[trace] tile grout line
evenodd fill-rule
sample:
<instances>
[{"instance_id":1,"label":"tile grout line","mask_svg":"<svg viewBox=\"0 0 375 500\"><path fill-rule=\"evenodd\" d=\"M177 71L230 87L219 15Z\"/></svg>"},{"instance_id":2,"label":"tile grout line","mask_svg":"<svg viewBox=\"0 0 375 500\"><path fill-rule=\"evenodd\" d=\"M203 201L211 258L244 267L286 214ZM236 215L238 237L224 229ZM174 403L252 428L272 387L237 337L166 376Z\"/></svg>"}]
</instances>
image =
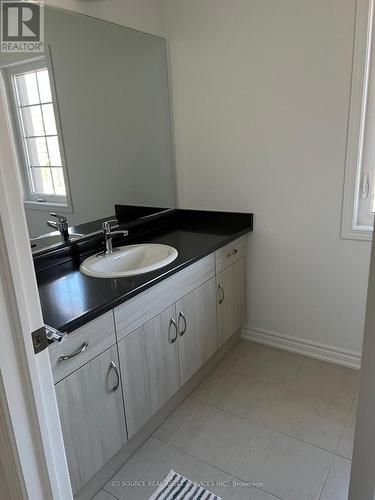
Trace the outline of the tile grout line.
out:
<instances>
[{"instance_id":1,"label":"tile grout line","mask_svg":"<svg viewBox=\"0 0 375 500\"><path fill-rule=\"evenodd\" d=\"M255 443L258 438L258 434L257 436L255 436L250 445L246 450L244 454L240 460L238 464L233 473L233 476L236 477L235 474L237 473L246 457L250 451L253 447ZM265 427L261 427L262 430Z\"/></svg>"},{"instance_id":2,"label":"tile grout line","mask_svg":"<svg viewBox=\"0 0 375 500\"><path fill-rule=\"evenodd\" d=\"M241 419L258 426L263 428L264 426L265 428L265 424L257 422L245 416L234 413L226 409L219 407L214 404L210 403L205 403L205 405L210 407L228 414L229 415L233 416L239 419Z\"/></svg>"},{"instance_id":3,"label":"tile grout line","mask_svg":"<svg viewBox=\"0 0 375 500\"><path fill-rule=\"evenodd\" d=\"M213 403L210 403L206 402L205 405L215 409L226 413L237 418L239 418L247 421L253 424L253 425L257 425L263 428L266 424L265 423L261 423L251 419L249 417L235 413L232 412L225 408L223 408Z\"/></svg>"},{"instance_id":4,"label":"tile grout line","mask_svg":"<svg viewBox=\"0 0 375 500\"><path fill-rule=\"evenodd\" d=\"M170 441L167 446L182 452L183 453L208 465L213 468L230 476L234 476L247 454L250 450L258 437L259 436L255 436L251 443L244 453L244 454L240 460L238 466L236 466L233 472L229 472L197 456L190 453L183 449L178 447ZM219 409L221 411L230 415L246 420L254 425L257 425L261 430L265 427L261 424L259 424L252 421L243 417L239 417L232 413ZM218 409L206 403L203 403L202 406L206 405ZM176 437L180 432L180 431L174 436ZM238 478L239 479L243 481L242 479Z\"/></svg>"},{"instance_id":5,"label":"tile grout line","mask_svg":"<svg viewBox=\"0 0 375 500\"><path fill-rule=\"evenodd\" d=\"M204 406L208 406L217 410L221 411L237 418L240 418L258 426L261 430L264 426L247 418L237 415L233 413L217 407L211 404L206 401L203 402L199 401L201 403L199 407L183 425L179 430L166 444L171 447L180 451L195 459L199 460L216 469L229 475L235 476L234 475L240 466L242 462L252 447L256 440L258 436L255 436L239 461L233 472L229 472L217 466L212 464L201 458L191 454L173 444L174 439L184 430L194 417ZM233 370L231 368L230 372Z\"/></svg>"},{"instance_id":6,"label":"tile grout line","mask_svg":"<svg viewBox=\"0 0 375 500\"><path fill-rule=\"evenodd\" d=\"M334 455L338 457L348 461L351 462L352 462L352 459L347 457L348 456L341 455L340 453L336 453L335 451Z\"/></svg>"},{"instance_id":7,"label":"tile grout line","mask_svg":"<svg viewBox=\"0 0 375 500\"><path fill-rule=\"evenodd\" d=\"M172 444L169 444L168 447L172 448L181 452L196 460L197 460L209 466L214 469L215 469L219 472L224 473L230 477L235 474L233 473L235 472L229 472L216 465L214 465L206 460L192 454Z\"/></svg>"},{"instance_id":8,"label":"tile grout line","mask_svg":"<svg viewBox=\"0 0 375 500\"><path fill-rule=\"evenodd\" d=\"M192 394L213 372L225 359L229 355L233 352L237 345L237 343L227 354L206 376L200 383L187 397L184 401L189 397L199 403L198 407L190 416L187 420L169 440L165 441L157 437L152 434L148 439L151 437L164 445L160 454L148 464L138 479L143 477L153 464L158 461L163 453L169 448L176 449L190 457L207 465L218 471L230 476L230 479L236 478L240 481L245 481L237 477L236 474L244 460L254 445L259 436L255 436L251 443L244 453L238 464L235 468L233 472L229 472L198 457L189 453L171 443L182 432L205 405L216 409L228 414L245 420L257 426L261 429L266 429L312 447L316 448L331 454L331 461L327 471L319 497L320 499L332 467L335 456L341 456L346 459L345 457L336 453L338 448L341 437L349 421L356 397L354 393L347 420L338 440L335 451L328 450L283 432L273 429L265 423L262 424L242 415L237 414L217 406L208 402L213 392L225 384L232 374L236 372L236 368L232 367L228 369L223 377L214 386L207 394L206 398L195 398ZM305 364L309 358L303 356L303 359L294 378L298 378ZM283 388L278 402L284 397L290 383L288 381ZM136 454L140 447L118 470L112 477ZM102 490L118 500L117 497L108 491L103 486ZM272 495L276 498L279 498L263 488L258 488ZM224 487L223 494L227 489L229 487ZM166 419L161 425L163 425Z\"/></svg>"},{"instance_id":9,"label":"tile grout line","mask_svg":"<svg viewBox=\"0 0 375 500\"><path fill-rule=\"evenodd\" d=\"M338 443L334 450L330 450L317 445L307 441L305 441L295 436L279 430L271 428L267 423L263 423L257 422L245 416L237 414L232 412L227 409L222 408L213 404L205 402L200 408L205 405L228 414L237 418L243 419L249 422L262 428L276 433L295 440L306 445L316 448L331 454L341 456L346 459L348 458L337 453L336 452L339 442ZM169 445L174 438L182 431L186 424L177 432L169 443ZM173 447L177 448L176 446Z\"/></svg>"},{"instance_id":10,"label":"tile grout line","mask_svg":"<svg viewBox=\"0 0 375 500\"><path fill-rule=\"evenodd\" d=\"M284 384L284 387L276 403L275 410L278 405L279 405L289 389L290 384L291 380ZM303 358L299 367L295 375L294 380L298 379L299 376L302 370L307 358L303 357ZM267 425L267 421L264 425L265 428L269 428Z\"/></svg>"},{"instance_id":11,"label":"tile grout line","mask_svg":"<svg viewBox=\"0 0 375 500\"><path fill-rule=\"evenodd\" d=\"M246 457L250 452L259 436L255 436L249 447L246 451L235 470L232 475L231 480L234 478L240 481L244 482L248 481L243 479L236 475ZM265 492L273 496L279 500L285 500L280 497L275 495L269 491L261 487L259 487L260 490ZM265 426L261 426L262 431L264 428L265 430Z\"/></svg>"},{"instance_id":12,"label":"tile grout line","mask_svg":"<svg viewBox=\"0 0 375 500\"><path fill-rule=\"evenodd\" d=\"M119 500L120 500L120 498L114 495L106 490L105 487L102 487L101 490L100 489L98 493L102 490L106 493L112 496L114 499Z\"/></svg>"},{"instance_id":13,"label":"tile grout line","mask_svg":"<svg viewBox=\"0 0 375 500\"><path fill-rule=\"evenodd\" d=\"M261 424L241 415L238 415L225 409L219 407L214 404L208 403L210 396L216 389L224 384L231 374L235 372L235 368L232 368L228 372L221 382L216 385L208 394L200 408L204 405L207 405L237 417L238 418L242 418L252 423L260 426L260 427L280 434L304 444L321 450L331 454L331 460L325 476L319 497L319 499L323 491L330 471L332 467L337 448L342 434L349 420L352 408L354 404L355 396L354 394L344 427L339 437L334 451L326 449L311 443L307 442L285 433L273 429L266 424ZM238 471L245 458L253 446L258 436L255 437L239 462L231 476L231 479L235 478L235 475ZM203 460L199 457L194 456L175 446L171 445L174 448L178 449L192 457L198 459L216 469L224 472L228 474L228 472ZM304 358L296 374L296 378L300 374L307 359L308 358ZM278 401L280 401L289 388L287 382ZM259 489L272 495L272 493L262 488ZM182 431L185 426L185 424L175 436L175 437ZM237 478L241 481L243 481L241 478ZM227 490L226 486L223 492ZM191 417L189 421L193 418Z\"/></svg>"},{"instance_id":14,"label":"tile grout line","mask_svg":"<svg viewBox=\"0 0 375 500\"><path fill-rule=\"evenodd\" d=\"M111 493L107 491L103 488L100 489L102 490L99 490L97 494L101 492L101 491L105 491L104 492L112 497L117 500L121 500L119 498L115 496Z\"/></svg>"},{"instance_id":15,"label":"tile grout line","mask_svg":"<svg viewBox=\"0 0 375 500\"><path fill-rule=\"evenodd\" d=\"M333 463L335 456L333 453L331 460L331 461L324 479L322 487L319 494L318 500L320 500L324 490L325 486L326 486L329 475L330 472L333 466Z\"/></svg>"},{"instance_id":16,"label":"tile grout line","mask_svg":"<svg viewBox=\"0 0 375 500\"><path fill-rule=\"evenodd\" d=\"M258 489L270 495L279 500L289 500L278 496L266 489L261 487L255 487L253 488ZM245 482L248 481L240 478L240 477L233 475L232 474L231 480L234 478L239 481Z\"/></svg>"},{"instance_id":17,"label":"tile grout line","mask_svg":"<svg viewBox=\"0 0 375 500\"><path fill-rule=\"evenodd\" d=\"M301 373L306 362L307 358L303 358L301 362L301 364L297 371L297 372L295 375L294 380L297 380L299 377ZM278 401L277 400L277 404L279 404L286 394L289 389L289 388L291 381L288 381L285 385L285 387Z\"/></svg>"},{"instance_id":18,"label":"tile grout line","mask_svg":"<svg viewBox=\"0 0 375 500\"><path fill-rule=\"evenodd\" d=\"M124 463L111 477L107 482L106 484L102 489L113 496L114 496L112 493L108 492L105 488L106 486L119 471L134 457L143 446L151 437L159 442L164 445L161 452L157 455L143 471L140 476L136 479L133 480L138 482L149 469L161 456L166 450L168 448L168 444L161 440L152 436L150 436L142 445L142 446L138 448L136 452L126 461ZM117 497L114 497L118 500L121 500Z\"/></svg>"},{"instance_id":19,"label":"tile grout line","mask_svg":"<svg viewBox=\"0 0 375 500\"><path fill-rule=\"evenodd\" d=\"M218 367L226 358L228 356L231 354L238 344L238 341L225 355L206 375L200 383L189 393L187 397L191 397L193 399L202 403L205 403L208 399L211 393L220 385L221 385L221 382L218 382L217 386L216 386L208 393L207 397L202 400L197 398L192 395L204 382ZM232 371L233 368L229 368L228 373ZM225 380L228 374L227 373L224 377Z\"/></svg>"},{"instance_id":20,"label":"tile grout line","mask_svg":"<svg viewBox=\"0 0 375 500\"><path fill-rule=\"evenodd\" d=\"M334 453L338 456L342 456L342 457L347 459L351 461L351 460L337 452L339 446L341 441L341 439L344 433L347 428L350 421L352 415L352 411L354 407L356 398L356 394L354 390L354 393L352 401L347 418L343 429L341 433Z\"/></svg>"},{"instance_id":21,"label":"tile grout line","mask_svg":"<svg viewBox=\"0 0 375 500\"><path fill-rule=\"evenodd\" d=\"M217 387L211 391L206 400L206 404L208 404L220 410L226 411L231 414L241 418L244 418L252 422L265 427L266 423L262 424L245 416L239 415L212 403L208 403L211 394L215 390L220 386L224 385L230 375L237 373L237 374L241 374L241 371L237 371L237 370L234 366L229 372L224 380L220 383L219 383ZM287 392L290 381L280 384L283 386L280 394L276 401L276 405L279 404ZM303 367L308 358L301 356L302 358L300 366L299 366L295 375L295 378L297 378L302 370ZM255 375L255 379L262 383L269 383L256 378ZM245 377L248 374L244 373ZM270 382L271 385L274 382Z\"/></svg>"},{"instance_id":22,"label":"tile grout line","mask_svg":"<svg viewBox=\"0 0 375 500\"><path fill-rule=\"evenodd\" d=\"M222 380L221 380L210 390L205 398L200 399L192 395L195 390L199 388L199 387L205 380L208 376L212 374L212 371L208 374L196 388L190 393L188 397L192 397L191 398L204 404L207 403L208 400L214 391L216 390L225 383L231 374L234 369L235 368L230 368L228 372L223 378Z\"/></svg>"},{"instance_id":23,"label":"tile grout line","mask_svg":"<svg viewBox=\"0 0 375 500\"><path fill-rule=\"evenodd\" d=\"M271 428L266 425L263 425L264 429L268 430L275 433L280 434L291 439L293 439L301 443L311 447L315 448L335 456L335 452L326 449L311 443L303 440L294 436L288 434L284 432L277 430Z\"/></svg>"},{"instance_id":24,"label":"tile grout line","mask_svg":"<svg viewBox=\"0 0 375 500\"><path fill-rule=\"evenodd\" d=\"M251 419L249 417L235 413L225 408L225 409L213 403L205 401L203 404L224 412L236 417L241 418L270 431L278 433L296 440L302 443L309 445L327 452L333 454L337 454L336 452L341 436L344 431L350 418L351 406L344 426L344 427L339 436L337 444L334 450L330 450L317 445L307 441L305 441L295 436L279 430L274 429L267 424L267 422L261 423ZM176 437L180 432L179 432L173 437ZM283 398L281 396L278 402Z\"/></svg>"},{"instance_id":25,"label":"tile grout line","mask_svg":"<svg viewBox=\"0 0 375 500\"><path fill-rule=\"evenodd\" d=\"M234 488L233 481L233 480L237 480L239 482L246 482L246 481L236 476L232 475L229 481L230 481L231 484L230 485L225 487L222 494L224 494L229 488L233 486ZM263 487L258 487L254 486L254 491L259 490L266 493L270 495L277 500L286 500L274 494L267 490L262 488Z\"/></svg>"},{"instance_id":26,"label":"tile grout line","mask_svg":"<svg viewBox=\"0 0 375 500\"><path fill-rule=\"evenodd\" d=\"M306 445L314 447L331 454L336 454L336 452L331 450L326 449L319 446L303 440L294 436L268 426L268 423L260 423L250 419L248 417L236 414L227 410L228 409L223 409L214 405L210 403L204 403L206 405L231 415L245 420L266 430L268 430L282 435L295 440ZM347 457L342 457L345 458Z\"/></svg>"},{"instance_id":27,"label":"tile grout line","mask_svg":"<svg viewBox=\"0 0 375 500\"><path fill-rule=\"evenodd\" d=\"M120 498L116 496L115 496L111 493L105 489L105 486L101 488L106 493L112 496L117 500L120 500ZM108 483L111 479L106 483L107 485ZM99 491L98 494L100 491L99 489Z\"/></svg>"},{"instance_id":28,"label":"tile grout line","mask_svg":"<svg viewBox=\"0 0 375 500\"><path fill-rule=\"evenodd\" d=\"M178 451L183 453L189 457L200 462L204 463L204 464L209 466L214 469L218 472L223 473L230 477L231 478L232 477L232 473L226 471L206 461L179 448L175 446L170 443L168 443L163 450L163 452L151 463L149 467L146 468L146 469L139 478L138 480L141 480L142 478L150 468L156 461L160 459L161 455L169 448L171 448ZM116 499L119 500L121 499Z\"/></svg>"},{"instance_id":29,"label":"tile grout line","mask_svg":"<svg viewBox=\"0 0 375 500\"><path fill-rule=\"evenodd\" d=\"M155 436L155 432L172 416L174 412L178 410L178 408L191 396L187 396L180 405L176 409L154 432L150 437L152 437L159 440L160 441L169 445L183 430L193 418L202 408L206 403L197 400L193 398L190 399L194 399L194 401L198 401L199 405L198 407L188 419L179 429L169 440L165 441Z\"/></svg>"},{"instance_id":30,"label":"tile grout line","mask_svg":"<svg viewBox=\"0 0 375 500\"><path fill-rule=\"evenodd\" d=\"M179 450L196 459L201 460L199 457L191 455L171 444L175 438L188 424L207 402L212 392L229 378L229 374L235 369L231 367L223 378L208 394L206 399L200 400L191 395L195 390L196 388L181 402L179 406L189 397L200 403L199 407L197 409L169 441L164 441L156 437L152 434L148 439L153 438L165 445L159 455L153 460L150 463L138 478L139 481L149 469L160 457L166 450L169 447ZM222 360L218 362L200 383L197 387L198 388L204 381L217 367L235 348L237 343L226 355ZM141 449L144 443L137 450L111 477L106 484L111 481L111 480L132 457ZM230 474L229 473L202 460L203 462L220 471ZM105 485L100 489L113 496L115 496L106 490ZM162 426L166 421L166 419L158 428ZM119 500L117 497L113 497ZM179 408L177 407L175 411Z\"/></svg>"}]
</instances>

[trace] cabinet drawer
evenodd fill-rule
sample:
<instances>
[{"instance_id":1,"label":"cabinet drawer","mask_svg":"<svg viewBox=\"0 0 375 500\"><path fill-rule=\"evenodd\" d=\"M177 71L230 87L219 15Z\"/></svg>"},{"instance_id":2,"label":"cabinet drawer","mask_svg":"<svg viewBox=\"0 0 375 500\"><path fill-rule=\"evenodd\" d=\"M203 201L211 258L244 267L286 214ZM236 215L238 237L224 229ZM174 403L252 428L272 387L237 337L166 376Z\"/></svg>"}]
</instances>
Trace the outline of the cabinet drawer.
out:
<instances>
[{"instance_id":1,"label":"cabinet drawer","mask_svg":"<svg viewBox=\"0 0 375 500\"><path fill-rule=\"evenodd\" d=\"M215 272L214 261L214 255L211 254L174 275L133 298L128 301L114 309L117 338L119 340L131 333L184 296L214 276Z\"/></svg>"},{"instance_id":2,"label":"cabinet drawer","mask_svg":"<svg viewBox=\"0 0 375 500\"><path fill-rule=\"evenodd\" d=\"M55 342L49 346L49 353L54 381L55 384L82 366L96 356L114 344L116 340L115 335L113 312L110 311L71 333L67 337L64 341L60 343ZM60 360L64 356L71 356L70 359ZM82 349L87 344L87 348Z\"/></svg>"},{"instance_id":3,"label":"cabinet drawer","mask_svg":"<svg viewBox=\"0 0 375 500\"><path fill-rule=\"evenodd\" d=\"M216 273L220 272L224 269L240 259L244 256L246 251L245 248L246 237L242 237L228 244L215 252Z\"/></svg>"}]
</instances>

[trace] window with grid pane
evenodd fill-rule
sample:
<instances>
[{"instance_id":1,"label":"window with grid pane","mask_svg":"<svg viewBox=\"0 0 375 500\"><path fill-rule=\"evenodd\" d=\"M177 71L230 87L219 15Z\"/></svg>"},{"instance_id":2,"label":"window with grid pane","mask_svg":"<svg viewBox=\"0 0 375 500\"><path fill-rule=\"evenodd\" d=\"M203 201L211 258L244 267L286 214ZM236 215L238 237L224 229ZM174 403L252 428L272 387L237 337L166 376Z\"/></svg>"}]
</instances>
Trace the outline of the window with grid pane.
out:
<instances>
[{"instance_id":1,"label":"window with grid pane","mask_svg":"<svg viewBox=\"0 0 375 500\"><path fill-rule=\"evenodd\" d=\"M13 74L13 86L20 125L21 136L31 193L38 199L53 197L62 201L66 198L66 190L59 141L56 124L49 74L47 67L42 67L33 71L22 72Z\"/></svg>"}]
</instances>

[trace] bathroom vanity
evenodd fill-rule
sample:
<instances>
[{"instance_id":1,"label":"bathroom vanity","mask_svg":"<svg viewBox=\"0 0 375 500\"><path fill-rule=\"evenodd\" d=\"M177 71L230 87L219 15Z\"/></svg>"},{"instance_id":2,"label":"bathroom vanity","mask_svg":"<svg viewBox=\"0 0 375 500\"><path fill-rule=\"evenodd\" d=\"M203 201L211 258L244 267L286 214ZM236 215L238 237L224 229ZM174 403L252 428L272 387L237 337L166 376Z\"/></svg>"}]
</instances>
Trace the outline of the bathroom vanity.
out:
<instances>
[{"instance_id":1,"label":"bathroom vanity","mask_svg":"<svg viewBox=\"0 0 375 500\"><path fill-rule=\"evenodd\" d=\"M64 341L51 343L49 351L71 479L74 492L85 491L84 485L117 454L132 448L132 443L146 438L174 408L169 403L180 394L185 397L205 374L204 367L219 359L217 354L240 330L245 314L247 233L252 230L252 215L176 210L154 222L156 228L150 232L142 223L134 231L140 233L132 238L130 230L127 243L157 242L170 245L178 250L178 256L172 263L151 273L120 279L87 277L79 271L80 263L89 255L99 250L74 249L73 256L54 255L58 262L51 266L52 255L44 256L45 261L36 263L41 302L46 323L68 333Z\"/></svg>"}]
</instances>

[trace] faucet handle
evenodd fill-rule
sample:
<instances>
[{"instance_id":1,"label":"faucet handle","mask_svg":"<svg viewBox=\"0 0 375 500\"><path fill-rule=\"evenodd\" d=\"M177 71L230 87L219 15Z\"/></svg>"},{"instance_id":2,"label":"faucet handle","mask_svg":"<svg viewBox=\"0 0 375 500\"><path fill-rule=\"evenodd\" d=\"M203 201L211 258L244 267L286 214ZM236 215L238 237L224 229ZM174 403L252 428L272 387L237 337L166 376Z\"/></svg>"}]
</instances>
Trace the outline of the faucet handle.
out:
<instances>
[{"instance_id":1,"label":"faucet handle","mask_svg":"<svg viewBox=\"0 0 375 500\"><path fill-rule=\"evenodd\" d=\"M118 220L116 219L112 219L110 220L104 221L102 224L102 228L104 232L109 233L107 232L111 232L111 230L116 228L119 227Z\"/></svg>"},{"instance_id":2,"label":"faucet handle","mask_svg":"<svg viewBox=\"0 0 375 500\"><path fill-rule=\"evenodd\" d=\"M53 212L49 214L52 215L50 216L57 218L60 223L65 223L67 222L67 218L64 216L59 215Z\"/></svg>"}]
</instances>

